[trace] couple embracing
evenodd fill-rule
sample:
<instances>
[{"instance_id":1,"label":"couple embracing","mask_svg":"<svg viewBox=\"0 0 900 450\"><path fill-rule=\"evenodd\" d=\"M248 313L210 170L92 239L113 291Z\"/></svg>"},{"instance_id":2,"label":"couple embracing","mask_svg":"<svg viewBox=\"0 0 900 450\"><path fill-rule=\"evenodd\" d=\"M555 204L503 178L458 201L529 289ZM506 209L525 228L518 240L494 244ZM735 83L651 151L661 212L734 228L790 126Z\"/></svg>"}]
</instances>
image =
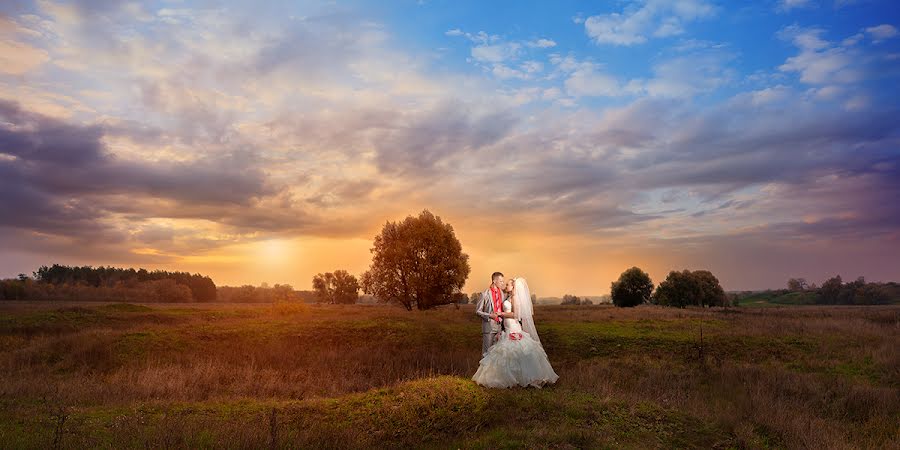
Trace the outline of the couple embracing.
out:
<instances>
[{"instance_id":1,"label":"couple embracing","mask_svg":"<svg viewBox=\"0 0 900 450\"><path fill-rule=\"evenodd\" d=\"M492 275L492 285L483 292L480 300L476 305L475 312L482 320L482 334L483 338L482 355L478 369L472 378L478 384L489 387L504 388L518 385L539 387L556 382L558 376L553 369L541 344L533 320L533 307L530 292L526 280L520 277L504 280L504 274L495 271Z\"/></svg>"}]
</instances>

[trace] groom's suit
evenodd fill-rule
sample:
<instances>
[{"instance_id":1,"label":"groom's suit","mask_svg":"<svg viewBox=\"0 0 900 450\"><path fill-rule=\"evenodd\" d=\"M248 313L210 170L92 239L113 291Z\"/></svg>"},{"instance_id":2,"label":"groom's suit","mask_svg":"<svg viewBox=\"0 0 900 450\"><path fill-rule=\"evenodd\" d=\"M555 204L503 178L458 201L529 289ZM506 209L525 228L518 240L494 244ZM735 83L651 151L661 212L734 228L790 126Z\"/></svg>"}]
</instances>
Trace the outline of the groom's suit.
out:
<instances>
[{"instance_id":1,"label":"groom's suit","mask_svg":"<svg viewBox=\"0 0 900 450\"><path fill-rule=\"evenodd\" d=\"M494 344L494 340L496 336L502 329L502 321L493 320L489 317L494 311L494 307L490 287L482 293L481 298L476 305L475 312L482 320L482 333L483 339L482 356L486 355L490 347ZM501 302L507 298L506 294L501 290Z\"/></svg>"}]
</instances>

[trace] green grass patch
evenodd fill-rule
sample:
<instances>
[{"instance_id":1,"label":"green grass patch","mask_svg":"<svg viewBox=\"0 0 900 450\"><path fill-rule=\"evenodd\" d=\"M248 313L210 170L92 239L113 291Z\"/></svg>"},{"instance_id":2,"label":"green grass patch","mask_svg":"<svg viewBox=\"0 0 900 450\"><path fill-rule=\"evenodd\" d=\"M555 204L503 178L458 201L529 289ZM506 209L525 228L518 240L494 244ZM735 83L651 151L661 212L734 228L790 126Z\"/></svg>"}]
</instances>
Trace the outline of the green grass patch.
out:
<instances>
[{"instance_id":1,"label":"green grass patch","mask_svg":"<svg viewBox=\"0 0 900 450\"><path fill-rule=\"evenodd\" d=\"M101 306L97 308L98 310L114 312L124 312L128 313L141 312L150 312L154 309L143 305L138 305L127 303L115 303Z\"/></svg>"},{"instance_id":2,"label":"green grass patch","mask_svg":"<svg viewBox=\"0 0 900 450\"><path fill-rule=\"evenodd\" d=\"M549 448L553 447L604 448L718 448L734 441L732 435L714 424L648 403L630 404L599 399L583 393L558 388L493 390L483 388L464 378L442 376L416 380L385 388L333 398L286 401L261 401L248 399L226 402L175 403L152 403L115 407L86 407L70 409L60 439L63 446L128 448L170 446L181 447L268 446L273 440L272 414L274 410L274 440L280 448L356 448L421 448ZM56 438L54 416L33 411L24 414L8 411L0 416L0 446L23 448L45 448Z\"/></svg>"},{"instance_id":3,"label":"green grass patch","mask_svg":"<svg viewBox=\"0 0 900 450\"><path fill-rule=\"evenodd\" d=\"M816 305L817 294L813 291L794 292L772 291L765 291L750 295L739 300L738 306L764 307L783 306L812 305Z\"/></svg>"},{"instance_id":4,"label":"green grass patch","mask_svg":"<svg viewBox=\"0 0 900 450\"><path fill-rule=\"evenodd\" d=\"M23 313L0 316L0 334L13 335L18 334L55 333L70 332L108 324L111 322L110 315L96 309L79 307L66 307L53 310L37 311L31 311Z\"/></svg>"}]
</instances>

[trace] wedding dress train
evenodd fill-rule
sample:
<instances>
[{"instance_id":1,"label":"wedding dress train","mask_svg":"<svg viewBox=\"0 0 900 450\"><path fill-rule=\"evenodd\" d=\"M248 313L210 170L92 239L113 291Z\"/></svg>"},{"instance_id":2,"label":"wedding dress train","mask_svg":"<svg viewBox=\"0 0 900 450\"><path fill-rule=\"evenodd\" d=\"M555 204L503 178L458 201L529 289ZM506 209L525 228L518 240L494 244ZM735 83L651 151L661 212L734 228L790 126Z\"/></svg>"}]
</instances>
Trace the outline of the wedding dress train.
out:
<instances>
[{"instance_id":1,"label":"wedding dress train","mask_svg":"<svg viewBox=\"0 0 900 450\"><path fill-rule=\"evenodd\" d=\"M491 346L488 352L480 361L479 367L472 378L477 383L486 387L499 388L505 388L515 386L532 386L540 388L547 384L555 383L559 377L554 371L540 342L532 338L530 334L524 331L517 320L513 318L503 318L504 330L500 333L498 342ZM512 310L512 303L506 299L503 303L503 311L508 312Z\"/></svg>"}]
</instances>

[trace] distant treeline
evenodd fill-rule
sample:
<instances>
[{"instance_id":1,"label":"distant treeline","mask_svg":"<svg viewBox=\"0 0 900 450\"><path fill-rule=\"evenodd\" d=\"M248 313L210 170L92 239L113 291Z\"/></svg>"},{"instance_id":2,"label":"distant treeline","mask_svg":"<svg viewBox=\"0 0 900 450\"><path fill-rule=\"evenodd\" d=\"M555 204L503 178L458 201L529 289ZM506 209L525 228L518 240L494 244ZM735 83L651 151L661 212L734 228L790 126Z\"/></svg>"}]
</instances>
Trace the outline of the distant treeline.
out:
<instances>
[{"instance_id":1,"label":"distant treeline","mask_svg":"<svg viewBox=\"0 0 900 450\"><path fill-rule=\"evenodd\" d=\"M261 286L244 285L239 287L231 286L222 286L218 288L218 298L220 302L239 303L259 303L282 302L296 302L313 303L318 301L315 291L294 290L290 284L276 284L270 288L264 284Z\"/></svg>"},{"instance_id":2,"label":"distant treeline","mask_svg":"<svg viewBox=\"0 0 900 450\"><path fill-rule=\"evenodd\" d=\"M844 283L839 275L825 281L818 289L814 298L817 304L848 304L867 305L888 304L900 299L900 285L895 282L882 283L874 282L867 283L862 276L853 281Z\"/></svg>"},{"instance_id":3,"label":"distant treeline","mask_svg":"<svg viewBox=\"0 0 900 450\"><path fill-rule=\"evenodd\" d=\"M588 306L593 305L593 301L587 297L580 297L573 295L569 294L565 294L560 302L561 305L575 305Z\"/></svg>"},{"instance_id":4,"label":"distant treeline","mask_svg":"<svg viewBox=\"0 0 900 450\"><path fill-rule=\"evenodd\" d=\"M294 290L290 284L276 284L270 287L265 283L260 286L244 285L239 287L233 286L219 286L218 291L218 298L220 302L239 303L295 302L310 303L334 303L315 290ZM354 292L352 298L346 301L336 303L355 304L374 304L378 302L372 295L358 295Z\"/></svg>"},{"instance_id":5,"label":"distant treeline","mask_svg":"<svg viewBox=\"0 0 900 450\"><path fill-rule=\"evenodd\" d=\"M33 278L21 273L17 278L0 280L0 300L88 301L115 301L144 303L163 302L220 302L243 303L298 302L311 303L321 301L314 291L295 290L290 284L276 284L270 287L265 282L260 286L245 285L241 286L216 286L210 277L186 272L109 267L69 266L55 264L49 267L43 266L33 273Z\"/></svg>"},{"instance_id":6,"label":"distant treeline","mask_svg":"<svg viewBox=\"0 0 900 450\"><path fill-rule=\"evenodd\" d=\"M55 264L49 267L43 266L33 273L33 279L21 273L17 279L0 280L0 294L4 300L98 300L152 302L215 302L217 298L217 289L213 281L207 276L185 272L175 272L128 268L80 266L68 266Z\"/></svg>"},{"instance_id":7,"label":"distant treeline","mask_svg":"<svg viewBox=\"0 0 900 450\"><path fill-rule=\"evenodd\" d=\"M818 287L814 284L808 284L804 278L791 278L787 284L787 289L760 291L745 291L733 294L740 304L751 304L755 302L767 302L777 304L821 305L873 305L900 304L900 285L896 282L866 282L864 277L858 277L855 281L846 282L838 275L827 280Z\"/></svg>"}]
</instances>

